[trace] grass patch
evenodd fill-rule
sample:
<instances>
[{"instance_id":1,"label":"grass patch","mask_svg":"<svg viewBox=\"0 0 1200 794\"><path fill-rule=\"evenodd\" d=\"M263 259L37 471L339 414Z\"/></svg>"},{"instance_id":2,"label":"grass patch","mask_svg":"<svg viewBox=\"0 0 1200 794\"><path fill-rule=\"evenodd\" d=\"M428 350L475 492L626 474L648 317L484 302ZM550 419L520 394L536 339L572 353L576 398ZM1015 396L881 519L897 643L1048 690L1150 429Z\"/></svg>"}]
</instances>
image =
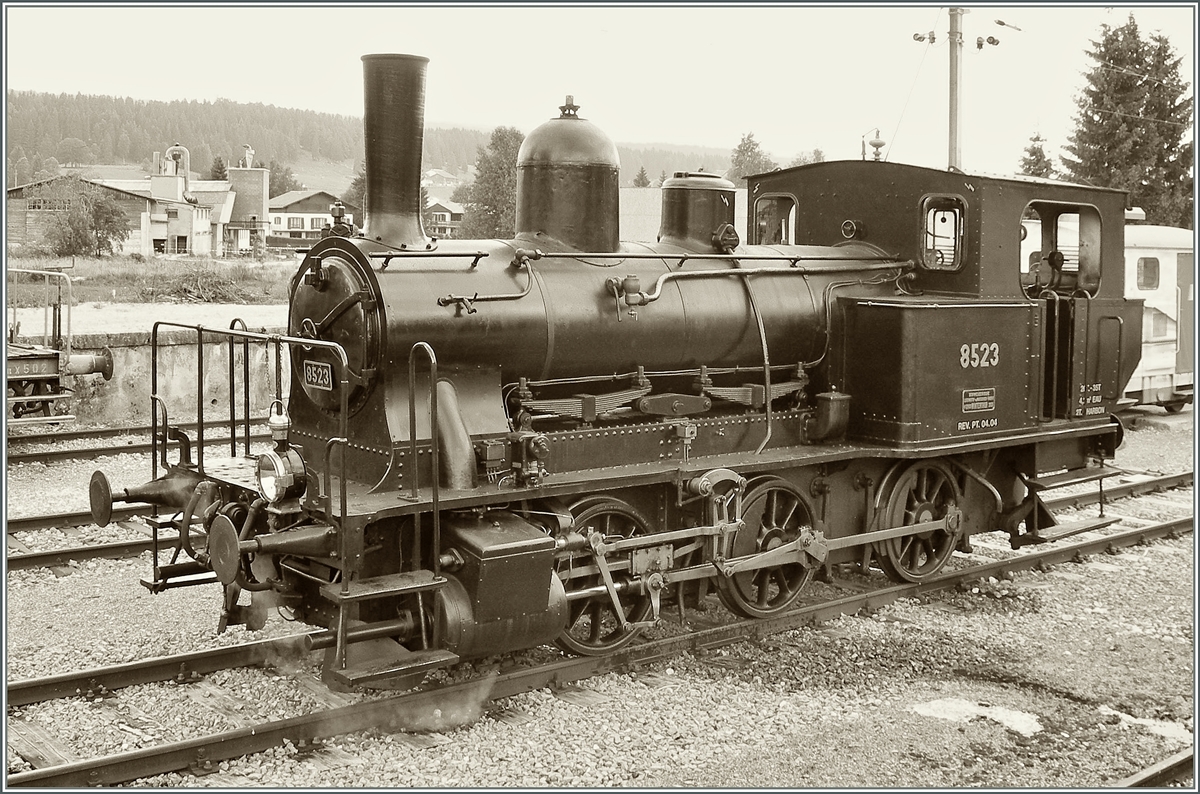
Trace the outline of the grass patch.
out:
<instances>
[{"instance_id":1,"label":"grass patch","mask_svg":"<svg viewBox=\"0 0 1200 794\"><path fill-rule=\"evenodd\" d=\"M74 257L73 267L71 258L39 257L9 258L9 267L38 270L64 270L71 277L74 305L97 302L136 303L187 303L282 304L287 302L288 282L298 267L294 257L263 261L221 260L198 257L143 257L135 255L98 258ZM7 280L8 304L20 307L44 306L46 289L42 277L11 273ZM58 292L52 279L52 293Z\"/></svg>"}]
</instances>

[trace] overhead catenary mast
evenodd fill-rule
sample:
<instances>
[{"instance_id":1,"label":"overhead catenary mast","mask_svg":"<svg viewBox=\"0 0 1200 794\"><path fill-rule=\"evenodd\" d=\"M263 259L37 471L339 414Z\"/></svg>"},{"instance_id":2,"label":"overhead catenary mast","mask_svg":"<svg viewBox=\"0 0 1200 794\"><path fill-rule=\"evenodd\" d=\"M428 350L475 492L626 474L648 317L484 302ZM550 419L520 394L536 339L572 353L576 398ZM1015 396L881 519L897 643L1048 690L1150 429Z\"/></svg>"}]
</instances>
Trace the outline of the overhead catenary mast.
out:
<instances>
[{"instance_id":1,"label":"overhead catenary mast","mask_svg":"<svg viewBox=\"0 0 1200 794\"><path fill-rule=\"evenodd\" d=\"M962 8L950 8L949 13L949 137L948 169L962 171L962 156L960 136L961 120L960 90L962 62L962 43L961 16L968 11Z\"/></svg>"},{"instance_id":2,"label":"overhead catenary mast","mask_svg":"<svg viewBox=\"0 0 1200 794\"><path fill-rule=\"evenodd\" d=\"M961 116L962 53L963 41L961 18L970 10L962 8L954 7L949 9L949 69L948 166L950 170L962 171ZM981 36L976 39L976 48L982 50L985 43L994 46L999 45L999 40L991 35L986 38ZM935 36L931 30L927 37L920 34L914 34L914 41L924 41L928 38L932 45ZM1002 27L1008 27L1018 31L1022 29L998 19L994 23Z\"/></svg>"}]
</instances>

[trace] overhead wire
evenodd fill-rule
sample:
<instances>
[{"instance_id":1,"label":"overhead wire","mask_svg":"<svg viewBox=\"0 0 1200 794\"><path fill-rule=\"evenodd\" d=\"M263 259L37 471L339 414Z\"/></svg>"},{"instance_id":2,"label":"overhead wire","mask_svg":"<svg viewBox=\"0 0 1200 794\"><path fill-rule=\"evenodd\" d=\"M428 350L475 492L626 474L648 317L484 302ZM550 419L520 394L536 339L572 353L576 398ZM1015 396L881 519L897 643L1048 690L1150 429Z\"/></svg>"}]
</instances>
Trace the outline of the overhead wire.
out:
<instances>
[{"instance_id":1,"label":"overhead wire","mask_svg":"<svg viewBox=\"0 0 1200 794\"><path fill-rule=\"evenodd\" d=\"M1093 53L1088 53L1094 59L1100 63L1099 68L1151 81L1165 86L1165 81L1136 72L1126 67L1117 65L1111 62L1097 57Z\"/></svg>"},{"instance_id":2,"label":"overhead wire","mask_svg":"<svg viewBox=\"0 0 1200 794\"><path fill-rule=\"evenodd\" d=\"M1086 113L1102 113L1142 121L1163 123L1183 127L1190 127L1193 125L1189 122L1179 122L1151 117L1128 114L1104 109L1096 107L1085 108L1080 108L1081 112Z\"/></svg>"}]
</instances>

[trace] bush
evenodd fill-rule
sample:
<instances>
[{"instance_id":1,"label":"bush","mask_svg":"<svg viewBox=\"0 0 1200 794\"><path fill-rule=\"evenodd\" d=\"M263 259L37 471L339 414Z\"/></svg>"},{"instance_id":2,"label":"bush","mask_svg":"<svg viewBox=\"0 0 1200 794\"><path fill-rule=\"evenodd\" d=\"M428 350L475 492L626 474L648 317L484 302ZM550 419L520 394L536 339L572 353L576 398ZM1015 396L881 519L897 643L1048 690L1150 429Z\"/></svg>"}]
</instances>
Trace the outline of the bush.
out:
<instances>
[{"instance_id":1,"label":"bush","mask_svg":"<svg viewBox=\"0 0 1200 794\"><path fill-rule=\"evenodd\" d=\"M18 264L22 268L52 270L66 268L72 279L73 298L76 304L98 302L144 303L149 302L193 302L286 304L288 282L295 265L291 263L258 263L200 258L172 259L134 255L104 257L75 257L73 269L71 258L40 257L35 262L26 257ZM20 306L41 305L41 280L10 293L10 303Z\"/></svg>"}]
</instances>

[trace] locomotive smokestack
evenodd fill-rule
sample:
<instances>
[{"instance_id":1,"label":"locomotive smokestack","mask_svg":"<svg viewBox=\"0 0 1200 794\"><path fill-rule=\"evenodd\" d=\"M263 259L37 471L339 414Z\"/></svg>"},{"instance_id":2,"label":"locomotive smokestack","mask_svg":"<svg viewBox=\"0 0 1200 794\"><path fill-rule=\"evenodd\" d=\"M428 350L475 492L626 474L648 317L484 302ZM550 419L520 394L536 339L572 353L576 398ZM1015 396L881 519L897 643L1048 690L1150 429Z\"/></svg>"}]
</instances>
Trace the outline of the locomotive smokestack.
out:
<instances>
[{"instance_id":1,"label":"locomotive smokestack","mask_svg":"<svg viewBox=\"0 0 1200 794\"><path fill-rule=\"evenodd\" d=\"M421 219L420 189L426 66L429 59L420 56L397 54L371 54L362 57L364 68L364 119L366 182L365 199L365 233L368 238L397 246L425 248L429 242L424 232Z\"/></svg>"}]
</instances>

